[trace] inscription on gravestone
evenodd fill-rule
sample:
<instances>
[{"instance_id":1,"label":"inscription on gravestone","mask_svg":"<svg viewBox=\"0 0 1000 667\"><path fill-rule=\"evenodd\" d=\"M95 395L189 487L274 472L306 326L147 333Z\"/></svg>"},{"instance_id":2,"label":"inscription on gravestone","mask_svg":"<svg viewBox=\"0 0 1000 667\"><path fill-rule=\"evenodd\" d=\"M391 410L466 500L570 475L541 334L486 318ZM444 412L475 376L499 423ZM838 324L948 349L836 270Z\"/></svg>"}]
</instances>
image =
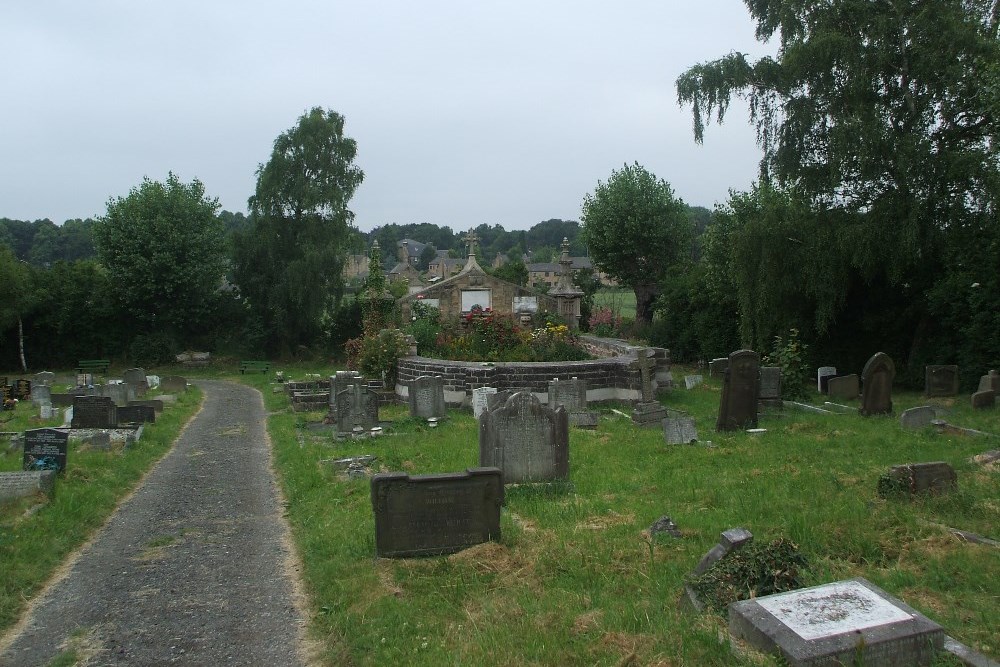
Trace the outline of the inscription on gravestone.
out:
<instances>
[{"instance_id":1,"label":"inscription on gravestone","mask_svg":"<svg viewBox=\"0 0 1000 667\"><path fill-rule=\"evenodd\" d=\"M684 417L669 417L662 420L665 443L669 445L683 444L687 444L698 441L698 437L694 418L689 416Z\"/></svg>"},{"instance_id":2,"label":"inscription on gravestone","mask_svg":"<svg viewBox=\"0 0 1000 667\"><path fill-rule=\"evenodd\" d=\"M444 378L428 376L420 376L411 382L409 388L408 399L411 416L426 419L432 417L442 419L448 415L444 395Z\"/></svg>"},{"instance_id":3,"label":"inscription on gravestone","mask_svg":"<svg viewBox=\"0 0 1000 667\"><path fill-rule=\"evenodd\" d=\"M925 395L929 397L954 396L958 394L959 388L959 374L957 365L929 365L925 367Z\"/></svg>"},{"instance_id":4,"label":"inscription on gravestone","mask_svg":"<svg viewBox=\"0 0 1000 667\"><path fill-rule=\"evenodd\" d=\"M861 376L862 386L862 403L858 412L863 416L891 414L893 410L892 395L892 385L895 374L894 364L890 357L882 352L878 352L869 359L864 368Z\"/></svg>"},{"instance_id":5,"label":"inscription on gravestone","mask_svg":"<svg viewBox=\"0 0 1000 667\"><path fill-rule=\"evenodd\" d=\"M24 436L23 463L22 468L27 471L54 470L60 473L65 472L67 457L68 433L54 429L43 428L25 431Z\"/></svg>"},{"instance_id":6,"label":"inscription on gravestone","mask_svg":"<svg viewBox=\"0 0 1000 667\"><path fill-rule=\"evenodd\" d=\"M497 467L502 470L504 483L537 482L568 478L569 469L568 414L561 406L553 411L528 392L520 392L510 397L504 406L486 411L482 416L479 423L480 465L484 467Z\"/></svg>"},{"instance_id":7,"label":"inscription on gravestone","mask_svg":"<svg viewBox=\"0 0 1000 667\"><path fill-rule=\"evenodd\" d=\"M502 474L498 468L474 468L463 473L411 476L400 473L380 473L373 476L371 482L371 497L375 520L376 554L381 557L423 556L455 552L473 545L500 538L500 513L504 495Z\"/></svg>"},{"instance_id":8,"label":"inscription on gravestone","mask_svg":"<svg viewBox=\"0 0 1000 667\"><path fill-rule=\"evenodd\" d=\"M49 496L53 494L57 472L53 470L44 470L42 471L30 471L0 472L0 501L8 500L32 495L40 492Z\"/></svg>"},{"instance_id":9,"label":"inscription on gravestone","mask_svg":"<svg viewBox=\"0 0 1000 667\"><path fill-rule=\"evenodd\" d=\"M729 365L724 377L718 417L716 427L716 431L729 431L757 427L757 417L759 377L759 354L750 350L741 350L730 354Z\"/></svg>"},{"instance_id":10,"label":"inscription on gravestone","mask_svg":"<svg viewBox=\"0 0 1000 667\"><path fill-rule=\"evenodd\" d=\"M336 407L338 432L345 433L352 433L357 426L366 431L378 425L379 419L379 399L377 394L370 389L359 379L346 389L338 393Z\"/></svg>"},{"instance_id":11,"label":"inscription on gravestone","mask_svg":"<svg viewBox=\"0 0 1000 667\"><path fill-rule=\"evenodd\" d=\"M760 380L759 399L762 401L780 401L781 397L781 371L780 367L768 366L760 367Z\"/></svg>"},{"instance_id":12,"label":"inscription on gravestone","mask_svg":"<svg viewBox=\"0 0 1000 667\"><path fill-rule=\"evenodd\" d=\"M71 424L72 428L113 428L117 426L116 406L110 398L102 396L76 396L73 403L73 418Z\"/></svg>"}]
</instances>

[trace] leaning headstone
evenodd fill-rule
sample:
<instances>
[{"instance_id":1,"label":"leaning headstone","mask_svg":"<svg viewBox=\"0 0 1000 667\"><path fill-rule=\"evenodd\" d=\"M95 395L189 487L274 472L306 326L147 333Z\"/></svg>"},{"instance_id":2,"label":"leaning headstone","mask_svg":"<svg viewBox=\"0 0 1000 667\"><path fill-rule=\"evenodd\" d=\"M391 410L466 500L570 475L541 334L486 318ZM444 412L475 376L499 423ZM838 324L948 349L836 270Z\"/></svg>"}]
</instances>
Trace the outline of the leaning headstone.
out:
<instances>
[{"instance_id":1,"label":"leaning headstone","mask_svg":"<svg viewBox=\"0 0 1000 667\"><path fill-rule=\"evenodd\" d=\"M824 366L817 369L817 391L825 394L827 391L827 384L830 378L837 375L837 371L836 367L828 366Z\"/></svg>"},{"instance_id":2,"label":"leaning headstone","mask_svg":"<svg viewBox=\"0 0 1000 667\"><path fill-rule=\"evenodd\" d=\"M504 483L540 482L567 478L569 473L568 413L561 406L554 410L544 405L529 392L519 392L509 398L504 406L484 412L479 422L480 466L495 467L502 469Z\"/></svg>"},{"instance_id":3,"label":"leaning headstone","mask_svg":"<svg viewBox=\"0 0 1000 667\"><path fill-rule=\"evenodd\" d=\"M957 365L929 365L925 367L925 395L928 397L937 397L954 396L958 394L959 388L959 374Z\"/></svg>"},{"instance_id":4,"label":"leaning headstone","mask_svg":"<svg viewBox=\"0 0 1000 667\"><path fill-rule=\"evenodd\" d=\"M723 377L728 367L729 361L729 357L724 358L718 358L714 359L709 362L709 376L712 378L719 378Z\"/></svg>"},{"instance_id":5,"label":"leaning headstone","mask_svg":"<svg viewBox=\"0 0 1000 667\"><path fill-rule=\"evenodd\" d=\"M548 406L553 409L560 405L568 411L569 425L581 428L596 428L600 417L595 413L587 409L587 387L586 382L573 376L570 380L561 380L554 378L548 385Z\"/></svg>"},{"instance_id":6,"label":"leaning headstone","mask_svg":"<svg viewBox=\"0 0 1000 667\"><path fill-rule=\"evenodd\" d=\"M893 410L892 395L892 386L895 374L894 364L890 357L882 352L877 352L866 363L861 375L862 387L861 405L858 412L863 416L869 416L885 414L891 414Z\"/></svg>"},{"instance_id":7,"label":"leaning headstone","mask_svg":"<svg viewBox=\"0 0 1000 667\"><path fill-rule=\"evenodd\" d=\"M919 429L930 425L936 417L936 413L933 407L929 406L920 406L904 410L900 416L901 427L909 429Z\"/></svg>"},{"instance_id":8,"label":"leaning headstone","mask_svg":"<svg viewBox=\"0 0 1000 667\"><path fill-rule=\"evenodd\" d=\"M500 513L504 498L503 479L498 468L474 468L462 473L411 476L401 473L378 473L371 478L371 498L375 520L375 535L376 555L380 557L402 557L435 555L455 552L480 543L500 539Z\"/></svg>"},{"instance_id":9,"label":"leaning headstone","mask_svg":"<svg viewBox=\"0 0 1000 667\"><path fill-rule=\"evenodd\" d=\"M159 387L162 392L167 393L184 393L187 389L187 378L180 376L165 376L160 378L160 382Z\"/></svg>"},{"instance_id":10,"label":"leaning headstone","mask_svg":"<svg viewBox=\"0 0 1000 667\"><path fill-rule=\"evenodd\" d=\"M51 387L55 380L55 373L47 371L43 371L35 374L32 379L33 386L42 385L47 387Z\"/></svg>"},{"instance_id":11,"label":"leaning headstone","mask_svg":"<svg viewBox=\"0 0 1000 667\"><path fill-rule=\"evenodd\" d=\"M474 416L478 420L483 413L488 409L488 397L497 393L497 388L493 387L479 387L472 390L472 404Z\"/></svg>"},{"instance_id":12,"label":"leaning headstone","mask_svg":"<svg viewBox=\"0 0 1000 667\"><path fill-rule=\"evenodd\" d=\"M957 489L957 474L951 465L945 462L932 462L928 463L918 463L894 466L878 480L878 494L884 497L895 494L900 493L912 496L927 493L934 494L947 493Z\"/></svg>"},{"instance_id":13,"label":"leaning headstone","mask_svg":"<svg viewBox=\"0 0 1000 667\"><path fill-rule=\"evenodd\" d=\"M716 427L716 431L731 431L757 427L757 418L759 375L759 354L750 350L740 350L731 354L729 358L729 366L724 376L718 417Z\"/></svg>"},{"instance_id":14,"label":"leaning headstone","mask_svg":"<svg viewBox=\"0 0 1000 667\"><path fill-rule=\"evenodd\" d=\"M945 641L943 628L864 579L857 578L803 589L735 602L729 608L729 631L732 636L763 652L781 656L790 667L809 665L848 665L861 664L871 667L895 665L930 665Z\"/></svg>"},{"instance_id":15,"label":"leaning headstone","mask_svg":"<svg viewBox=\"0 0 1000 667\"><path fill-rule=\"evenodd\" d=\"M760 375L758 399L763 405L781 407L781 368L774 366L762 366L760 369Z\"/></svg>"},{"instance_id":16,"label":"leaning headstone","mask_svg":"<svg viewBox=\"0 0 1000 667\"><path fill-rule=\"evenodd\" d=\"M24 432L23 469L28 471L45 470L54 470L60 473L64 472L66 468L68 435L66 431L48 428L28 430Z\"/></svg>"},{"instance_id":17,"label":"leaning headstone","mask_svg":"<svg viewBox=\"0 0 1000 667\"><path fill-rule=\"evenodd\" d=\"M73 406L72 428L115 428L117 424L117 407L110 398L102 396L76 396Z\"/></svg>"},{"instance_id":18,"label":"leaning headstone","mask_svg":"<svg viewBox=\"0 0 1000 667\"><path fill-rule=\"evenodd\" d=\"M978 389L980 391L989 391L1000 392L1000 373L995 370L991 370L985 375L981 376L980 383Z\"/></svg>"},{"instance_id":19,"label":"leaning headstone","mask_svg":"<svg viewBox=\"0 0 1000 667\"><path fill-rule=\"evenodd\" d=\"M32 402L35 406L39 406L43 403L52 403L52 395L50 387L47 385L40 385L34 384L31 389L31 398Z\"/></svg>"},{"instance_id":20,"label":"leaning headstone","mask_svg":"<svg viewBox=\"0 0 1000 667\"><path fill-rule=\"evenodd\" d=\"M698 436L694 418L689 416L684 416L680 417L667 417L662 420L663 433L665 443L669 445L684 444L689 444L698 440Z\"/></svg>"},{"instance_id":21,"label":"leaning headstone","mask_svg":"<svg viewBox=\"0 0 1000 667\"><path fill-rule=\"evenodd\" d=\"M57 474L56 470L40 470L36 471L0 472L0 502L34 495L40 493L50 497L54 494L55 480Z\"/></svg>"},{"instance_id":22,"label":"leaning headstone","mask_svg":"<svg viewBox=\"0 0 1000 667\"><path fill-rule=\"evenodd\" d=\"M991 409L995 407L996 403L996 393L992 390L982 390L972 394L971 405L973 409Z\"/></svg>"},{"instance_id":23,"label":"leaning headstone","mask_svg":"<svg viewBox=\"0 0 1000 667\"><path fill-rule=\"evenodd\" d=\"M433 417L439 419L447 418L447 409L444 394L444 379L440 377L426 376L421 376L410 382L408 389L408 403L409 401L410 416L425 419Z\"/></svg>"},{"instance_id":24,"label":"leaning headstone","mask_svg":"<svg viewBox=\"0 0 1000 667\"><path fill-rule=\"evenodd\" d=\"M119 426L128 424L151 423L155 423L155 411L153 407L140 405L127 405L125 406L120 406L116 409L117 421Z\"/></svg>"},{"instance_id":25,"label":"leaning headstone","mask_svg":"<svg viewBox=\"0 0 1000 667\"><path fill-rule=\"evenodd\" d=\"M155 389L159 388L160 384L160 376L156 375L146 375L146 382L149 389Z\"/></svg>"},{"instance_id":26,"label":"leaning headstone","mask_svg":"<svg viewBox=\"0 0 1000 667\"><path fill-rule=\"evenodd\" d=\"M828 394L831 399L853 400L858 398L860 391L859 377L855 374L828 378L827 385Z\"/></svg>"},{"instance_id":27,"label":"leaning headstone","mask_svg":"<svg viewBox=\"0 0 1000 667\"><path fill-rule=\"evenodd\" d=\"M690 390L702 384L703 382L703 375L690 375L684 377L686 390Z\"/></svg>"},{"instance_id":28,"label":"leaning headstone","mask_svg":"<svg viewBox=\"0 0 1000 667\"><path fill-rule=\"evenodd\" d=\"M689 576L698 578L719 561L753 541L753 534L748 530L741 527L726 530L720 534L720 539L701 559ZM680 602L682 608L695 611L700 613L705 610L707 606L706 602L700 599L694 587L689 584L685 584L683 593Z\"/></svg>"},{"instance_id":29,"label":"leaning headstone","mask_svg":"<svg viewBox=\"0 0 1000 667\"><path fill-rule=\"evenodd\" d=\"M358 428L365 432L378 425L379 419L379 398L377 393L371 390L364 384L360 382L355 382L337 395L336 409L337 413L337 427L339 433L353 433Z\"/></svg>"}]
</instances>

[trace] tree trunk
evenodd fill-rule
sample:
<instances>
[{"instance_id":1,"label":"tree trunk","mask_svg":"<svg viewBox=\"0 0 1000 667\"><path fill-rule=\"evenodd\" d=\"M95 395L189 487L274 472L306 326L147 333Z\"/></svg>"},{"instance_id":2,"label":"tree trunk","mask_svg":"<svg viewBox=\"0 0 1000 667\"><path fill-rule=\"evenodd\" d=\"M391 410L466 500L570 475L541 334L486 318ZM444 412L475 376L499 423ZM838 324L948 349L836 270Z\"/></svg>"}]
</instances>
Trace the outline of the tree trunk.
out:
<instances>
[{"instance_id":1,"label":"tree trunk","mask_svg":"<svg viewBox=\"0 0 1000 667\"><path fill-rule=\"evenodd\" d=\"M636 324L651 324L653 315L653 308L660 291L658 284L645 284L633 286L636 298Z\"/></svg>"},{"instance_id":2,"label":"tree trunk","mask_svg":"<svg viewBox=\"0 0 1000 667\"><path fill-rule=\"evenodd\" d=\"M24 340L22 318L18 316L19 349L20 358L22 369L25 374L27 373L27 367L24 352Z\"/></svg>"}]
</instances>

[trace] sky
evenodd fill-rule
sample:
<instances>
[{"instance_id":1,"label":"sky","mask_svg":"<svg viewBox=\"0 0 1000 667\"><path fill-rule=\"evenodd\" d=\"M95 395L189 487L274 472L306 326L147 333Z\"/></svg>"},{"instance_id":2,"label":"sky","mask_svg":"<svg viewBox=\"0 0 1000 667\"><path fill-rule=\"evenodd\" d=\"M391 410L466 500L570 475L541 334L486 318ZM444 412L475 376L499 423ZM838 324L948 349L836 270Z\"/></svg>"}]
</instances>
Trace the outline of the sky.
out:
<instances>
[{"instance_id":1,"label":"sky","mask_svg":"<svg viewBox=\"0 0 1000 667\"><path fill-rule=\"evenodd\" d=\"M773 45L756 43L753 24L742 0L663 1L519 0L496 2L381 0L376 2L179 0L167 2L38 0L5 3L0 15L0 217L54 221L103 215L109 199L126 195L146 178L163 181L171 171L186 182L197 178L225 210L245 212L258 166L268 160L275 139L311 107L331 109L346 117L345 133L356 140L364 181L349 204L362 231L390 223L430 223L462 230L484 223L522 230L550 218L579 220L582 199L626 163L637 162L667 182L686 203L710 208L755 181L760 154L744 102L735 99L723 126L709 126L703 145L694 143L690 108L678 106L673 82L687 67L737 51L757 56L774 52Z\"/></svg>"}]
</instances>

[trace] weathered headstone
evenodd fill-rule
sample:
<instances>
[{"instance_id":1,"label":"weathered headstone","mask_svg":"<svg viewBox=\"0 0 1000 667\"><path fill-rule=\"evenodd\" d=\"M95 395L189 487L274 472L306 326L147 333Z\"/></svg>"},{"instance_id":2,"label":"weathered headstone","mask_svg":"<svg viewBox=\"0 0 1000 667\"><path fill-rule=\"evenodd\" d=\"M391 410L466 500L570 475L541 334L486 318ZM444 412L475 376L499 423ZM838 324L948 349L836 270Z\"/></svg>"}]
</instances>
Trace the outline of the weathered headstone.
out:
<instances>
[{"instance_id":1,"label":"weathered headstone","mask_svg":"<svg viewBox=\"0 0 1000 667\"><path fill-rule=\"evenodd\" d=\"M763 366L759 368L760 376L758 399L762 404L772 406L776 405L780 407L781 403L781 368L774 366Z\"/></svg>"},{"instance_id":2,"label":"weathered headstone","mask_svg":"<svg viewBox=\"0 0 1000 667\"><path fill-rule=\"evenodd\" d=\"M958 394L959 388L959 373L957 365L929 365L925 367L925 396L932 397L954 396Z\"/></svg>"},{"instance_id":3,"label":"weathered headstone","mask_svg":"<svg viewBox=\"0 0 1000 667\"><path fill-rule=\"evenodd\" d=\"M463 473L411 476L400 473L378 473L371 478L371 498L375 520L376 555L380 557L400 557L433 555L454 552L487 541L500 539L500 513L504 498L503 479L499 468L473 468Z\"/></svg>"},{"instance_id":4,"label":"weathered headstone","mask_svg":"<svg viewBox=\"0 0 1000 667\"><path fill-rule=\"evenodd\" d=\"M88 387L94 385L94 375L91 373L77 373L76 376L75 385L78 387Z\"/></svg>"},{"instance_id":5,"label":"weathered headstone","mask_svg":"<svg viewBox=\"0 0 1000 667\"><path fill-rule=\"evenodd\" d=\"M817 369L817 391L821 393L827 393L827 384L830 378L837 375L837 371L836 367L828 366L824 366Z\"/></svg>"},{"instance_id":6,"label":"weathered headstone","mask_svg":"<svg viewBox=\"0 0 1000 667\"><path fill-rule=\"evenodd\" d=\"M31 396L32 385L30 380L20 378L14 381L12 389L13 397L21 401L28 400Z\"/></svg>"},{"instance_id":7,"label":"weathered headstone","mask_svg":"<svg viewBox=\"0 0 1000 667\"><path fill-rule=\"evenodd\" d=\"M49 387L51 387L55 380L55 373L47 371L43 371L35 374L32 379L33 386L42 385Z\"/></svg>"},{"instance_id":8,"label":"weathered headstone","mask_svg":"<svg viewBox=\"0 0 1000 667\"><path fill-rule=\"evenodd\" d=\"M187 391L187 378L180 376L165 376L160 378L160 383L159 387L162 392L167 393L181 393Z\"/></svg>"},{"instance_id":9,"label":"weathered headstone","mask_svg":"<svg viewBox=\"0 0 1000 667\"><path fill-rule=\"evenodd\" d=\"M640 373L641 395L641 400L635 404L631 415L634 423L642 427L651 428L659 427L662 421L666 416L666 410L656 399L655 368L655 361L653 357L655 351L649 348L638 348L636 352L636 359L633 363L638 369Z\"/></svg>"},{"instance_id":10,"label":"weathered headstone","mask_svg":"<svg viewBox=\"0 0 1000 667\"><path fill-rule=\"evenodd\" d=\"M553 409L560 405L568 411L569 425L583 428L593 428L597 426L599 419L597 414L587 409L587 387L586 382L573 376L570 380L561 380L554 378L548 385L548 406Z\"/></svg>"},{"instance_id":11,"label":"weathered headstone","mask_svg":"<svg viewBox=\"0 0 1000 667\"><path fill-rule=\"evenodd\" d=\"M32 385L31 392L31 398L32 402L35 406L39 406L43 403L52 403L52 395L50 387L47 385L39 385Z\"/></svg>"},{"instance_id":12,"label":"weathered headstone","mask_svg":"<svg viewBox=\"0 0 1000 667\"><path fill-rule=\"evenodd\" d=\"M888 473L879 480L878 491L881 496L888 496L897 493L903 493L911 496L925 493L938 494L951 492L957 489L957 474L951 465L945 462L930 462L901 465L891 467Z\"/></svg>"},{"instance_id":13,"label":"weathered headstone","mask_svg":"<svg viewBox=\"0 0 1000 667\"><path fill-rule=\"evenodd\" d=\"M479 387L472 390L472 404L474 416L478 420L483 413L488 409L488 402L489 396L497 394L497 388L493 387Z\"/></svg>"},{"instance_id":14,"label":"weathered headstone","mask_svg":"<svg viewBox=\"0 0 1000 667\"><path fill-rule=\"evenodd\" d=\"M146 382L149 389L155 389L159 388L160 384L160 376L156 375L146 375Z\"/></svg>"},{"instance_id":15,"label":"weathered headstone","mask_svg":"<svg viewBox=\"0 0 1000 667\"><path fill-rule=\"evenodd\" d=\"M827 384L828 394L831 399L849 400L853 400L858 398L860 391L859 377L855 374L848 375L829 378Z\"/></svg>"},{"instance_id":16,"label":"weathered headstone","mask_svg":"<svg viewBox=\"0 0 1000 667\"><path fill-rule=\"evenodd\" d=\"M981 377L978 389L980 391L989 391L1000 392L1000 373L995 370L989 370L987 374L982 376Z\"/></svg>"},{"instance_id":17,"label":"weathered headstone","mask_svg":"<svg viewBox=\"0 0 1000 667\"><path fill-rule=\"evenodd\" d=\"M444 394L444 379L440 377L426 376L421 376L410 382L408 390L408 401L411 416L425 419L433 417L439 419L447 418L447 409Z\"/></svg>"},{"instance_id":18,"label":"weathered headstone","mask_svg":"<svg viewBox=\"0 0 1000 667\"><path fill-rule=\"evenodd\" d=\"M684 377L686 390L690 390L702 384L703 382L703 375L690 375Z\"/></svg>"},{"instance_id":19,"label":"weathered headstone","mask_svg":"<svg viewBox=\"0 0 1000 667\"><path fill-rule=\"evenodd\" d=\"M23 469L28 471L43 470L54 470L60 473L65 472L67 457L68 432L49 428L42 428L24 431Z\"/></svg>"},{"instance_id":20,"label":"weathered headstone","mask_svg":"<svg viewBox=\"0 0 1000 667\"><path fill-rule=\"evenodd\" d=\"M139 368L132 368L124 370L123 379L125 383L133 384L146 383L146 373L145 369Z\"/></svg>"},{"instance_id":21,"label":"weathered headstone","mask_svg":"<svg viewBox=\"0 0 1000 667\"><path fill-rule=\"evenodd\" d=\"M982 390L972 394L971 405L973 409L991 409L995 407L996 403L996 393L992 390Z\"/></svg>"},{"instance_id":22,"label":"weathered headstone","mask_svg":"<svg viewBox=\"0 0 1000 667\"><path fill-rule=\"evenodd\" d=\"M153 407L140 405L127 405L117 407L116 412L118 425L145 423L155 423L155 411Z\"/></svg>"},{"instance_id":23,"label":"weathered headstone","mask_svg":"<svg viewBox=\"0 0 1000 667\"><path fill-rule=\"evenodd\" d=\"M719 412L716 427L716 431L730 431L757 427L757 419L759 375L759 354L750 350L741 350L732 353L729 358L729 366L724 376Z\"/></svg>"},{"instance_id":24,"label":"weathered headstone","mask_svg":"<svg viewBox=\"0 0 1000 667\"><path fill-rule=\"evenodd\" d=\"M329 377L329 385L330 389L329 400L329 405L327 419L328 423L338 423L340 416L338 412L338 407L337 398L339 394L347 389L349 385L357 383L366 384L358 371L337 371L335 374Z\"/></svg>"},{"instance_id":25,"label":"weathered headstone","mask_svg":"<svg viewBox=\"0 0 1000 667\"><path fill-rule=\"evenodd\" d=\"M718 358L714 359L709 362L709 376L713 378L720 378L724 376L725 372L728 368L729 361L728 357L724 358Z\"/></svg>"},{"instance_id":26,"label":"weathered headstone","mask_svg":"<svg viewBox=\"0 0 1000 667\"><path fill-rule=\"evenodd\" d=\"M486 411L494 410L503 407L511 396L521 392L532 393L529 388L513 388L509 389L499 390L495 393L487 394L486 407Z\"/></svg>"},{"instance_id":27,"label":"weathered headstone","mask_svg":"<svg viewBox=\"0 0 1000 667\"><path fill-rule=\"evenodd\" d=\"M662 420L663 431L665 443L669 445L684 444L689 444L698 440L698 436L694 418L689 416L684 416L680 417L667 417Z\"/></svg>"},{"instance_id":28,"label":"weathered headstone","mask_svg":"<svg viewBox=\"0 0 1000 667\"><path fill-rule=\"evenodd\" d=\"M782 656L789 666L859 664L874 667L893 665L929 665L945 641L943 628L862 578L858 578L733 603L729 609L729 631L734 638L746 642L761 651Z\"/></svg>"},{"instance_id":29,"label":"weathered headstone","mask_svg":"<svg viewBox=\"0 0 1000 667\"><path fill-rule=\"evenodd\" d=\"M109 398L118 406L123 406L127 405L128 401L136 399L134 388L132 388L128 385L123 383L109 383L102 386L101 395Z\"/></svg>"},{"instance_id":30,"label":"weathered headstone","mask_svg":"<svg viewBox=\"0 0 1000 667\"><path fill-rule=\"evenodd\" d=\"M882 352L877 352L866 363L861 375L862 387L861 405L858 412L863 416L869 416L887 414L891 414L893 410L892 395L892 386L895 374L894 364L890 357Z\"/></svg>"},{"instance_id":31,"label":"weathered headstone","mask_svg":"<svg viewBox=\"0 0 1000 667\"><path fill-rule=\"evenodd\" d=\"M57 474L56 470L39 470L37 471L0 472L0 501L4 501L29 496L40 493L50 497L54 494L55 480Z\"/></svg>"},{"instance_id":32,"label":"weathered headstone","mask_svg":"<svg viewBox=\"0 0 1000 667\"><path fill-rule=\"evenodd\" d=\"M479 421L480 466L495 467L502 469L504 483L538 482L567 478L569 473L568 413L561 407L553 409L541 404L539 400L527 392L519 392L510 397L504 406L484 412Z\"/></svg>"},{"instance_id":33,"label":"weathered headstone","mask_svg":"<svg viewBox=\"0 0 1000 667\"><path fill-rule=\"evenodd\" d=\"M338 433L352 433L358 426L363 431L367 431L379 424L379 399L378 394L371 390L361 382L354 382L338 394L336 406Z\"/></svg>"},{"instance_id":34,"label":"weathered headstone","mask_svg":"<svg viewBox=\"0 0 1000 667\"><path fill-rule=\"evenodd\" d=\"M71 424L72 428L117 428L117 407L110 398L103 396L76 396L73 405L73 416Z\"/></svg>"},{"instance_id":35,"label":"weathered headstone","mask_svg":"<svg viewBox=\"0 0 1000 667\"><path fill-rule=\"evenodd\" d=\"M905 410L901 413L900 417L901 427L909 429L917 429L929 426L936 417L936 413L934 408L930 406L919 406Z\"/></svg>"}]
</instances>

